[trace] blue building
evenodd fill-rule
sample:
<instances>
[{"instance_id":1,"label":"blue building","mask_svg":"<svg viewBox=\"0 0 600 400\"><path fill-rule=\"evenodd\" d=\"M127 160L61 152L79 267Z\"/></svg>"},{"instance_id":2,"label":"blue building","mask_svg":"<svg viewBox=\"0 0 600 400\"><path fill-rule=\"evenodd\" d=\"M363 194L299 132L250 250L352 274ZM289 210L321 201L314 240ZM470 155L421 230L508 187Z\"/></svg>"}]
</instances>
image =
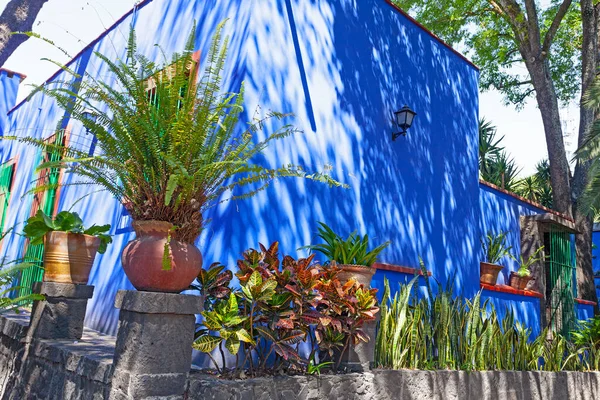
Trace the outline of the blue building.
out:
<instances>
[{"instance_id":1,"label":"blue building","mask_svg":"<svg viewBox=\"0 0 600 400\"><path fill-rule=\"evenodd\" d=\"M207 265L217 260L232 266L243 250L279 240L283 252L297 256L297 249L315 240L317 221L324 221L340 232L360 231L379 241L392 240L392 245L383 253L373 285L381 286L384 275L396 283L412 278L421 258L432 276L442 284L453 283L456 292L470 297L479 291L480 236L488 231L508 230L516 253L521 253L521 217L559 215L479 181L478 160L478 68L386 0L362 0L358 2L339 0L231 0L227 1L147 0L140 3L82 51L68 65L80 74L102 77L107 68L93 52L97 51L112 58L124 57L127 33L132 25L136 29L140 50L152 59L161 59L160 46L167 54L181 50L196 21L196 49L205 54L217 24L229 18L224 31L231 37L225 80L230 90L238 90L243 81L246 89L246 120L265 109L295 114L293 124L304 132L270 147L262 163L272 166L294 163L315 171L330 168L335 178L350 185L350 189L331 189L310 181L280 180L251 200L222 203L205 216L211 220L198 243ZM118 311L112 306L117 289L132 289L120 266L120 251L134 237L125 208L107 193L67 186L49 194L25 194L34 186L53 178L66 185L75 179L66 172L34 171L46 155L14 141L1 141L2 165L13 165L3 218L4 226L16 228L2 243L1 254L8 259L22 258L28 251L25 239L18 234L25 220L39 209L54 212L70 209L79 213L87 224L112 224L114 240L106 254L97 257L90 284L95 285L95 296L89 303L86 326L108 333L116 332ZM95 143L78 122L66 120L63 133L54 131L64 112L49 98L39 93L14 106L14 95L20 80L3 73L0 77L5 93L0 106L2 135L32 136L51 141L68 141L93 155ZM514 309L518 319L539 333L548 294L513 290L502 285L482 292L501 310ZM407 136L392 142L391 115L406 103L419 114ZM60 70L46 81L47 86L69 77ZM499 283L504 284L517 263L508 263Z\"/></svg>"}]
</instances>

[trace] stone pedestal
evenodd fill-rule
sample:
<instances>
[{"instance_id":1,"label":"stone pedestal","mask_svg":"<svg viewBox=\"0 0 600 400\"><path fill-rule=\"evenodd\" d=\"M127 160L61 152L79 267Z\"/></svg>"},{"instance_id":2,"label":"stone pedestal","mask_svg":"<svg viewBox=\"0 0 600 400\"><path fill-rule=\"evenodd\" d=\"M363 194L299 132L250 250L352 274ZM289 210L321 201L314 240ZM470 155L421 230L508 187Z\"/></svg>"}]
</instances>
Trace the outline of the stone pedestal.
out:
<instances>
[{"instance_id":1,"label":"stone pedestal","mask_svg":"<svg viewBox=\"0 0 600 400\"><path fill-rule=\"evenodd\" d=\"M164 293L129 291L119 291L116 297L115 306L120 309L119 325L113 364L115 369L112 380L111 399L183 399L187 377L191 368L192 350L195 328L195 315L202 310L202 297Z\"/></svg>"},{"instance_id":2,"label":"stone pedestal","mask_svg":"<svg viewBox=\"0 0 600 400\"><path fill-rule=\"evenodd\" d=\"M62 339L77 340L81 339L88 300L93 296L94 286L48 282L37 282L33 288L34 292L45 296L45 300L35 301L33 307L27 337L43 339Z\"/></svg>"},{"instance_id":3,"label":"stone pedestal","mask_svg":"<svg viewBox=\"0 0 600 400\"><path fill-rule=\"evenodd\" d=\"M377 320L368 322L363 325L362 329L370 338L369 343L362 342L357 345L351 343L346 351L342 356L340 366L340 370L344 370L355 372L364 372L370 370L373 366L375 359L376 333L376 329L379 318L379 313L377 316Z\"/></svg>"}]
</instances>

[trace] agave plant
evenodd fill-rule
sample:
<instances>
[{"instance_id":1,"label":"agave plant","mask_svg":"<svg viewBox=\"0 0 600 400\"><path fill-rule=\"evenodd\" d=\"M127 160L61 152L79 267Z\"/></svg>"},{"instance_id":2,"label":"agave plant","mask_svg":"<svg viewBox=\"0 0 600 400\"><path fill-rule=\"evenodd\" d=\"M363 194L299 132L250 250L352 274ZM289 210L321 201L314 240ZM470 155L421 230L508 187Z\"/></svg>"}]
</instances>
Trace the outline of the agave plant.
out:
<instances>
[{"instance_id":1,"label":"agave plant","mask_svg":"<svg viewBox=\"0 0 600 400\"><path fill-rule=\"evenodd\" d=\"M491 264L496 264L505 257L513 258L515 257L511 254L512 246L508 246L507 242L507 232L503 232L496 234L489 232L484 239L481 239L481 243L484 251L485 261Z\"/></svg>"},{"instance_id":2,"label":"agave plant","mask_svg":"<svg viewBox=\"0 0 600 400\"><path fill-rule=\"evenodd\" d=\"M360 236L355 232L351 233L346 240L332 230L329 226L322 222L319 222L318 235L325 243L306 246L302 248L313 250L321 253L330 261L334 261L339 264L352 265L372 266L376 261L378 256L391 242L388 241L370 250L369 247L369 239L368 235Z\"/></svg>"},{"instance_id":3,"label":"agave plant","mask_svg":"<svg viewBox=\"0 0 600 400\"><path fill-rule=\"evenodd\" d=\"M244 112L244 87L235 93L223 93L221 76L226 62L228 38L222 39L222 23L217 29L208 54L206 71L199 81L196 77L198 65L194 58L195 27L190 35L184 51L173 55L171 61L156 64L137 51L135 32L131 29L125 58L114 61L99 52L95 53L108 69L101 79L86 73L82 77L66 66L61 66L69 78L36 88L53 99L66 111L67 118L81 122L87 131L97 139L97 155L92 156L73 145L50 144L36 138L10 137L62 155L59 160L44 163L37 168L64 168L84 179L68 184L73 185L98 185L107 190L123 203L134 220L154 220L171 222L176 228L172 238L192 244L203 228L203 211L223 199L224 193L232 191L231 198L247 198L266 188L273 179L279 177L301 177L337 186L342 185L326 174L305 172L302 167L289 165L278 168L268 168L252 163L256 156L264 152L272 141L287 137L297 132L291 125L284 125L261 141L257 140L256 132L262 129L269 119L282 120L290 116L272 111L260 119L250 121L245 130L239 128ZM59 130L66 121L59 121Z\"/></svg>"},{"instance_id":4,"label":"agave plant","mask_svg":"<svg viewBox=\"0 0 600 400\"><path fill-rule=\"evenodd\" d=\"M542 253L544 249L544 245L538 249L526 259L523 258L523 256L520 256L520 263L519 268L516 272L517 275L521 277L527 277L531 275L531 266L540 261L544 259L544 253Z\"/></svg>"}]
</instances>

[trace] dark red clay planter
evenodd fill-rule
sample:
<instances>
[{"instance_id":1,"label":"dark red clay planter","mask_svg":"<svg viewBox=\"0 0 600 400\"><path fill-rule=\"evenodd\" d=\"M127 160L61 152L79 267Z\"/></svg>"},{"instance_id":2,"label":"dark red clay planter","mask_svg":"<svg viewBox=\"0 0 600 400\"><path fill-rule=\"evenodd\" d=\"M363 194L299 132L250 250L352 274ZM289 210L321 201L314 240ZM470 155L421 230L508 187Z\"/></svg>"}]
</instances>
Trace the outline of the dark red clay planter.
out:
<instances>
[{"instance_id":1,"label":"dark red clay planter","mask_svg":"<svg viewBox=\"0 0 600 400\"><path fill-rule=\"evenodd\" d=\"M495 264L485 263L487 262L480 262L480 282L485 283L491 285L496 285L498 276L500 271L502 271L503 267Z\"/></svg>"},{"instance_id":2,"label":"dark red clay planter","mask_svg":"<svg viewBox=\"0 0 600 400\"><path fill-rule=\"evenodd\" d=\"M133 227L137 236L135 240L128 243L122 253L122 264L126 275L137 290L144 291L178 293L188 288L200 272L203 260L200 251L192 244L184 243L171 239L169 243L169 256L172 267L168 270L163 270L163 259L169 231L172 227L171 223L160 221L133 221Z\"/></svg>"}]
</instances>

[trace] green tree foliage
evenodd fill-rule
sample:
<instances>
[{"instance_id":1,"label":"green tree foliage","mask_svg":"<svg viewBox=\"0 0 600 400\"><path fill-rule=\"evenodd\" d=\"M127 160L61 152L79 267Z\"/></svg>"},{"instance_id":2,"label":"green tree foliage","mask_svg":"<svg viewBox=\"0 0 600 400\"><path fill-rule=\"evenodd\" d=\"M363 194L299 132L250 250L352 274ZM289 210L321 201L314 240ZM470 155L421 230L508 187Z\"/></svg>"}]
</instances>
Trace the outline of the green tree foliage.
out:
<instances>
[{"instance_id":1,"label":"green tree foliage","mask_svg":"<svg viewBox=\"0 0 600 400\"><path fill-rule=\"evenodd\" d=\"M514 104L521 108L534 93L532 82L526 69L519 48L521 41L528 38L528 32L515 31L505 14L494 0L441 0L435 1L413 0L394 0L395 4L414 15L418 21L422 23L452 46L461 46L481 69L481 88L485 90L494 88L504 94L506 104ZM581 40L581 20L578 2L575 2L568 10L547 48L549 65L558 98L564 102L571 101L580 90ZM563 1L551 0L545 9L538 10L539 25L541 37L545 39ZM523 7L522 2L515 2L519 7Z\"/></svg>"}]
</instances>

